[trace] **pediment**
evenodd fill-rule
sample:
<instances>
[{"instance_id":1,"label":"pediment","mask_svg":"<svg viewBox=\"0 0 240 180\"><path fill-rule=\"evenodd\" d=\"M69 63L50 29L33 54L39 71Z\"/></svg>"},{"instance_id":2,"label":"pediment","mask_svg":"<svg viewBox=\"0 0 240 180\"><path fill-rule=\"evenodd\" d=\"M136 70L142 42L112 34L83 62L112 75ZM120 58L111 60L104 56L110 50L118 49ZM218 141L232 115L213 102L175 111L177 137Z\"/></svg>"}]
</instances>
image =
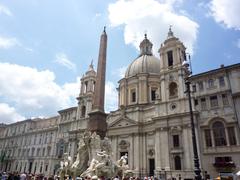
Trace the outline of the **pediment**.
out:
<instances>
[{"instance_id":1,"label":"pediment","mask_svg":"<svg viewBox=\"0 0 240 180\"><path fill-rule=\"evenodd\" d=\"M129 117L121 117L117 119L110 124L109 123L109 128L120 127L126 127L135 125L139 124L137 122L133 120L128 118Z\"/></svg>"}]
</instances>

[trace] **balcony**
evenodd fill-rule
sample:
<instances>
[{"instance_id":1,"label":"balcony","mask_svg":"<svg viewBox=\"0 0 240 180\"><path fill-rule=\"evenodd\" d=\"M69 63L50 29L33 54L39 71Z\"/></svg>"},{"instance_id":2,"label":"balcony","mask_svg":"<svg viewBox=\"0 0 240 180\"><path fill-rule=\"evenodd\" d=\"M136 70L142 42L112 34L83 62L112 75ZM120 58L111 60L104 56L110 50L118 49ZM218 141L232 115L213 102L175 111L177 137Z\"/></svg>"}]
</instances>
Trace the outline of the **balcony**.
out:
<instances>
[{"instance_id":1,"label":"balcony","mask_svg":"<svg viewBox=\"0 0 240 180\"><path fill-rule=\"evenodd\" d=\"M216 169L218 172L233 172L235 169L236 165L231 161L227 162L217 162L213 163L213 165Z\"/></svg>"},{"instance_id":2,"label":"balcony","mask_svg":"<svg viewBox=\"0 0 240 180\"><path fill-rule=\"evenodd\" d=\"M217 168L226 168L224 167L231 168L235 168L236 167L235 162L234 164L231 160L230 162L217 162L213 163L213 166Z\"/></svg>"}]
</instances>

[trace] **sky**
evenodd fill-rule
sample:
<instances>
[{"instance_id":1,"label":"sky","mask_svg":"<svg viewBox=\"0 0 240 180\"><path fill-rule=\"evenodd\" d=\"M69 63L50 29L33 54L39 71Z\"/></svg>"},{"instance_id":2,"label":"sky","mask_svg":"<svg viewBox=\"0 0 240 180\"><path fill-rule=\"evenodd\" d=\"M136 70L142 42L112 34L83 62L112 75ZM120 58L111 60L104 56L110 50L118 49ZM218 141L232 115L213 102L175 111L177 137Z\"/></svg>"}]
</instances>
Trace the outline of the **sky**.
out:
<instances>
[{"instance_id":1,"label":"sky","mask_svg":"<svg viewBox=\"0 0 240 180\"><path fill-rule=\"evenodd\" d=\"M105 25L108 37L105 108L107 112L117 109L117 93L118 81L122 78L127 67L139 54L139 44L144 37L145 32L153 45L153 54L159 58L158 50L161 44L166 39L169 26L172 25L172 32L187 46L187 53L191 54L192 67L195 74L213 69L219 68L221 64L230 65L240 62L240 0L234 0L106 0L93 0L89 1L81 0L26 0L22 1L16 0L0 0L0 123L10 123L36 117L47 117L57 115L59 110L77 105L76 99L80 90L80 79L87 70L92 59L96 70L100 36Z\"/></svg>"}]
</instances>

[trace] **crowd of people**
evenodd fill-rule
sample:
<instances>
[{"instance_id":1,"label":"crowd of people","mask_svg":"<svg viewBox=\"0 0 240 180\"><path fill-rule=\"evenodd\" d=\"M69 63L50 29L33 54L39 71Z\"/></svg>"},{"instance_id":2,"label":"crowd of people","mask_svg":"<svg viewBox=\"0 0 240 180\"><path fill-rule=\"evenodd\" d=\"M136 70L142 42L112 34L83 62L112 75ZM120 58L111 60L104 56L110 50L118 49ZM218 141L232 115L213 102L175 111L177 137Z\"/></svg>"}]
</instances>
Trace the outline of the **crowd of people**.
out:
<instances>
[{"instance_id":1,"label":"crowd of people","mask_svg":"<svg viewBox=\"0 0 240 180\"><path fill-rule=\"evenodd\" d=\"M60 177L56 175L47 177L42 174L36 174L38 175L33 174L23 173L14 172L12 173L0 172L0 180L60 180ZM112 178L101 177L93 176L87 176L83 178L84 177L78 177L75 179L74 179L70 176L67 176L63 179L67 180L119 180L121 179L117 176ZM125 178L122 180L157 180L157 178L155 178L152 176L150 177L146 177L142 178L136 177L131 177Z\"/></svg>"},{"instance_id":2,"label":"crowd of people","mask_svg":"<svg viewBox=\"0 0 240 180\"><path fill-rule=\"evenodd\" d=\"M35 174L22 173L14 172L12 173L0 172L0 179L3 180L54 180L54 176L45 177L43 174L39 174L35 175Z\"/></svg>"}]
</instances>

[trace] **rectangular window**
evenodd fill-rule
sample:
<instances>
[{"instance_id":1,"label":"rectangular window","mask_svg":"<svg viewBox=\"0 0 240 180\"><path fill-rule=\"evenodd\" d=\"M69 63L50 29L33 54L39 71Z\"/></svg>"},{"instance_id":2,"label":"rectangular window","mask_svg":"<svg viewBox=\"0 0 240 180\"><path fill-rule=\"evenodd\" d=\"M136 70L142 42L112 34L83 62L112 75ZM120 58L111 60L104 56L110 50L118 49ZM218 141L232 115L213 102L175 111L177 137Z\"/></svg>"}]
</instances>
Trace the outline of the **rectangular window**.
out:
<instances>
[{"instance_id":1,"label":"rectangular window","mask_svg":"<svg viewBox=\"0 0 240 180\"><path fill-rule=\"evenodd\" d=\"M193 86L192 84L192 91L195 92L197 91L195 83Z\"/></svg>"},{"instance_id":2,"label":"rectangular window","mask_svg":"<svg viewBox=\"0 0 240 180\"><path fill-rule=\"evenodd\" d=\"M45 171L48 171L48 165L45 165Z\"/></svg>"},{"instance_id":3,"label":"rectangular window","mask_svg":"<svg viewBox=\"0 0 240 180\"><path fill-rule=\"evenodd\" d=\"M197 106L198 104L198 99L194 99L194 105Z\"/></svg>"},{"instance_id":4,"label":"rectangular window","mask_svg":"<svg viewBox=\"0 0 240 180\"><path fill-rule=\"evenodd\" d=\"M227 94L222 94L222 101L224 106L225 106L229 104Z\"/></svg>"},{"instance_id":5,"label":"rectangular window","mask_svg":"<svg viewBox=\"0 0 240 180\"><path fill-rule=\"evenodd\" d=\"M45 156L45 148L43 148L42 152L42 156Z\"/></svg>"},{"instance_id":6,"label":"rectangular window","mask_svg":"<svg viewBox=\"0 0 240 180\"><path fill-rule=\"evenodd\" d=\"M228 130L229 141L230 145L236 145L236 139L234 127L229 127L227 128Z\"/></svg>"},{"instance_id":7,"label":"rectangular window","mask_svg":"<svg viewBox=\"0 0 240 180\"><path fill-rule=\"evenodd\" d=\"M210 96L210 103L211 107L217 107L218 105L218 100L217 96Z\"/></svg>"},{"instance_id":8,"label":"rectangular window","mask_svg":"<svg viewBox=\"0 0 240 180\"><path fill-rule=\"evenodd\" d=\"M51 147L48 147L47 152L47 156L50 156L51 151Z\"/></svg>"},{"instance_id":9,"label":"rectangular window","mask_svg":"<svg viewBox=\"0 0 240 180\"><path fill-rule=\"evenodd\" d=\"M208 86L209 88L213 88L214 86L214 80L213 79L209 79L208 82Z\"/></svg>"},{"instance_id":10,"label":"rectangular window","mask_svg":"<svg viewBox=\"0 0 240 180\"><path fill-rule=\"evenodd\" d=\"M35 150L35 148L32 148L32 156L34 156Z\"/></svg>"},{"instance_id":11,"label":"rectangular window","mask_svg":"<svg viewBox=\"0 0 240 180\"><path fill-rule=\"evenodd\" d=\"M50 137L49 143L52 143L53 133L54 132L51 132Z\"/></svg>"},{"instance_id":12,"label":"rectangular window","mask_svg":"<svg viewBox=\"0 0 240 180\"><path fill-rule=\"evenodd\" d=\"M36 143L37 139L37 135L35 135L34 140L34 146Z\"/></svg>"},{"instance_id":13,"label":"rectangular window","mask_svg":"<svg viewBox=\"0 0 240 180\"><path fill-rule=\"evenodd\" d=\"M211 147L212 145L211 134L210 129L207 129L203 132L205 132L205 142L207 147Z\"/></svg>"},{"instance_id":14,"label":"rectangular window","mask_svg":"<svg viewBox=\"0 0 240 180\"><path fill-rule=\"evenodd\" d=\"M222 76L220 76L219 79L219 83L220 87L224 87L225 85L224 77Z\"/></svg>"},{"instance_id":15,"label":"rectangular window","mask_svg":"<svg viewBox=\"0 0 240 180\"><path fill-rule=\"evenodd\" d=\"M41 144L42 140L42 135L40 135L39 140L39 144Z\"/></svg>"},{"instance_id":16,"label":"rectangular window","mask_svg":"<svg viewBox=\"0 0 240 180\"><path fill-rule=\"evenodd\" d=\"M41 155L40 154L40 148L38 148L37 151L37 156Z\"/></svg>"},{"instance_id":17,"label":"rectangular window","mask_svg":"<svg viewBox=\"0 0 240 180\"><path fill-rule=\"evenodd\" d=\"M168 61L168 65L169 67L173 66L173 52L172 51L168 51L167 53Z\"/></svg>"},{"instance_id":18,"label":"rectangular window","mask_svg":"<svg viewBox=\"0 0 240 180\"><path fill-rule=\"evenodd\" d=\"M154 101L156 100L156 89L151 89L151 100Z\"/></svg>"},{"instance_id":19,"label":"rectangular window","mask_svg":"<svg viewBox=\"0 0 240 180\"><path fill-rule=\"evenodd\" d=\"M206 99L205 98L201 98L201 106L202 110L206 110L207 108Z\"/></svg>"},{"instance_id":20,"label":"rectangular window","mask_svg":"<svg viewBox=\"0 0 240 180\"><path fill-rule=\"evenodd\" d=\"M131 102L136 102L136 93L135 89L133 90L131 90Z\"/></svg>"},{"instance_id":21,"label":"rectangular window","mask_svg":"<svg viewBox=\"0 0 240 180\"><path fill-rule=\"evenodd\" d=\"M44 143L46 144L47 143L48 135L49 134L45 134L45 139Z\"/></svg>"},{"instance_id":22,"label":"rectangular window","mask_svg":"<svg viewBox=\"0 0 240 180\"><path fill-rule=\"evenodd\" d=\"M179 135L173 135L173 146L175 147L179 147L180 146L179 139Z\"/></svg>"}]
</instances>

